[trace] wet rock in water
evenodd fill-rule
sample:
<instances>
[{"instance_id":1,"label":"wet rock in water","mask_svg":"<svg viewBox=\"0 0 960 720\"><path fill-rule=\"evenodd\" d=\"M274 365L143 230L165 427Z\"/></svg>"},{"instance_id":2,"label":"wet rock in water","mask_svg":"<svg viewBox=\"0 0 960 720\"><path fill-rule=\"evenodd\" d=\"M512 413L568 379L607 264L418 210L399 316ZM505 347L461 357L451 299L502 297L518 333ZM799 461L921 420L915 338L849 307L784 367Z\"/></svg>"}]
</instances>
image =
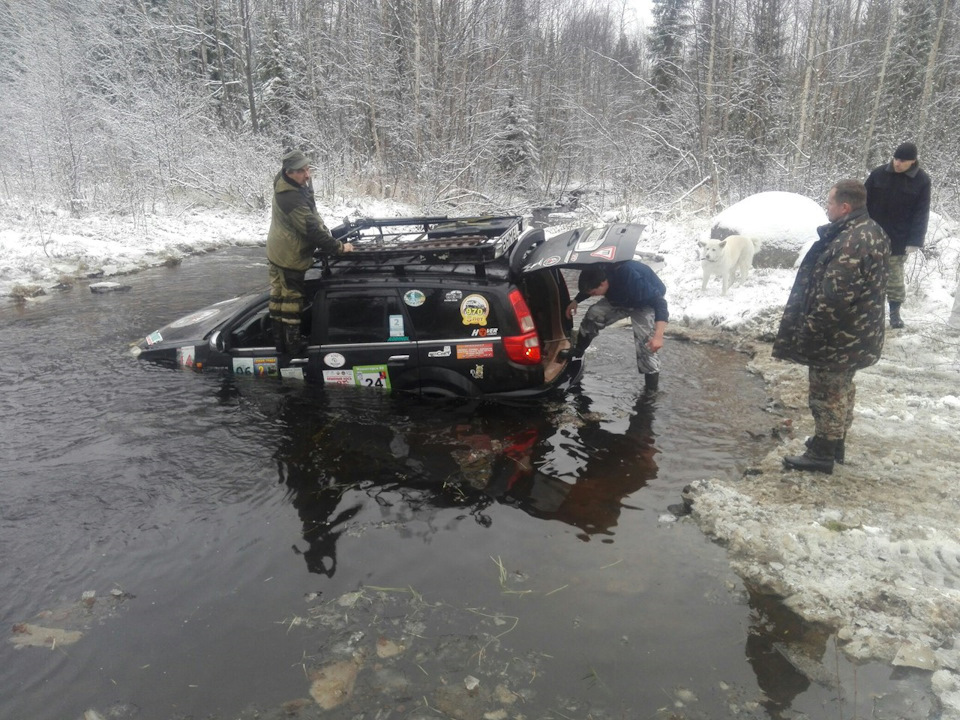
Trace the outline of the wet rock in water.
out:
<instances>
[{"instance_id":1,"label":"wet rock in water","mask_svg":"<svg viewBox=\"0 0 960 720\"><path fill-rule=\"evenodd\" d=\"M404 646L384 637L380 637L377 642L377 646L376 650L378 658L389 658L400 654L405 650Z\"/></svg>"},{"instance_id":2,"label":"wet rock in water","mask_svg":"<svg viewBox=\"0 0 960 720\"><path fill-rule=\"evenodd\" d=\"M45 296L47 293L40 285L15 285L10 294L16 299L20 301Z\"/></svg>"},{"instance_id":3,"label":"wet rock in water","mask_svg":"<svg viewBox=\"0 0 960 720\"><path fill-rule=\"evenodd\" d=\"M467 676L464 680L464 685L468 692L474 691L480 686L480 681L476 677L472 676Z\"/></svg>"},{"instance_id":4,"label":"wet rock in water","mask_svg":"<svg viewBox=\"0 0 960 720\"><path fill-rule=\"evenodd\" d=\"M352 696L356 680L360 667L359 658L332 663L310 673L309 677L311 681L310 695L321 708L327 710L337 707Z\"/></svg>"},{"instance_id":5,"label":"wet rock in water","mask_svg":"<svg viewBox=\"0 0 960 720\"><path fill-rule=\"evenodd\" d=\"M911 667L923 670L932 671L937 669L937 661L933 651L926 647L904 643L898 650L896 655L892 662L893 666L906 667Z\"/></svg>"},{"instance_id":6,"label":"wet rock in water","mask_svg":"<svg viewBox=\"0 0 960 720\"><path fill-rule=\"evenodd\" d=\"M55 628L48 628L28 623L18 623L13 626L13 635L10 639L16 649L30 646L37 647L47 647L54 648L59 645L69 645L78 641L84 634L79 631L71 631Z\"/></svg>"},{"instance_id":7,"label":"wet rock in water","mask_svg":"<svg viewBox=\"0 0 960 720\"><path fill-rule=\"evenodd\" d=\"M91 292L96 293L107 293L112 292L127 291L131 289L131 286L113 282L105 281L103 282L94 283L89 286Z\"/></svg>"}]
</instances>

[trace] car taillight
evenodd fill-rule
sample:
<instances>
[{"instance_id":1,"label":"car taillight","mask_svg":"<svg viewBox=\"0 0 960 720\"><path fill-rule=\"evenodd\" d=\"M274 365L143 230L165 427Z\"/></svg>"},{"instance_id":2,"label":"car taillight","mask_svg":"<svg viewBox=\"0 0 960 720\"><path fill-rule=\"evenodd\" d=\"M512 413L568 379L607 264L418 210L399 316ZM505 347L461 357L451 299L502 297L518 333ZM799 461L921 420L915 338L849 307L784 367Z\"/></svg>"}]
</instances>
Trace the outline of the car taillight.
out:
<instances>
[{"instance_id":1,"label":"car taillight","mask_svg":"<svg viewBox=\"0 0 960 720\"><path fill-rule=\"evenodd\" d=\"M541 363L541 353L539 340L533 318L526 303L518 289L510 292L510 300L522 335L503 337L503 345L508 358L512 361L520 364L535 365Z\"/></svg>"}]
</instances>

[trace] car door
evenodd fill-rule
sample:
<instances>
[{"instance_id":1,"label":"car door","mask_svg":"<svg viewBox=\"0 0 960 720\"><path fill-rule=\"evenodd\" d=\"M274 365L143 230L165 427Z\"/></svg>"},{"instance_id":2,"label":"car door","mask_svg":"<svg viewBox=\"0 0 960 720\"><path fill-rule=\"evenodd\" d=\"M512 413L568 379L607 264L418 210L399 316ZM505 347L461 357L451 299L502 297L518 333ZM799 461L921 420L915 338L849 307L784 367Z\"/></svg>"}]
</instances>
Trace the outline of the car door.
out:
<instances>
[{"instance_id":1,"label":"car door","mask_svg":"<svg viewBox=\"0 0 960 720\"><path fill-rule=\"evenodd\" d=\"M219 343L230 357L230 368L236 376L276 377L281 373L266 298L265 296L258 304L236 318L224 328ZM283 376L302 377L302 368L306 361L306 353L303 357L290 359L289 367L282 369Z\"/></svg>"},{"instance_id":2,"label":"car door","mask_svg":"<svg viewBox=\"0 0 960 720\"><path fill-rule=\"evenodd\" d=\"M418 386L418 373L416 341L412 334L412 326L395 289L370 289L357 287L346 289L328 289L319 296L319 352L316 359L318 380L326 384L354 385L380 390L416 390Z\"/></svg>"}]
</instances>

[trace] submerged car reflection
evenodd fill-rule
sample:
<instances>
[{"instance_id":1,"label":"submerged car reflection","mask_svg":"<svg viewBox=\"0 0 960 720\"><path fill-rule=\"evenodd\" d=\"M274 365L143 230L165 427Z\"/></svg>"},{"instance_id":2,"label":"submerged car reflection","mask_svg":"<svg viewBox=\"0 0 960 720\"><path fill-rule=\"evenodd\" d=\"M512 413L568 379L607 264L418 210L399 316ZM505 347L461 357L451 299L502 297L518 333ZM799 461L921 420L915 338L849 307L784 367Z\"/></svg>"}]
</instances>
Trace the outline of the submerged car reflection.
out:
<instances>
[{"instance_id":1,"label":"submerged car reflection","mask_svg":"<svg viewBox=\"0 0 960 720\"><path fill-rule=\"evenodd\" d=\"M359 401L360 391L347 388L326 392L323 403L298 394L284 399L280 414L284 433L276 454L279 477L302 521L305 548L300 548L310 571L330 576L336 572L338 540L350 527L366 502L377 502L396 523L412 517L423 518L443 509L462 508L462 516L488 527L493 522L489 510L495 503L510 504L542 520L556 520L578 529L581 540L613 536L623 510L630 507L626 499L657 476L653 405L641 398L633 408L625 430L607 431L604 417L591 411L589 399L577 393L572 406L557 404L535 413L521 413L497 404L458 403L445 406L403 404L391 399ZM383 412L391 412L391 427L382 424ZM562 441L565 452L554 457L553 448Z\"/></svg>"}]
</instances>

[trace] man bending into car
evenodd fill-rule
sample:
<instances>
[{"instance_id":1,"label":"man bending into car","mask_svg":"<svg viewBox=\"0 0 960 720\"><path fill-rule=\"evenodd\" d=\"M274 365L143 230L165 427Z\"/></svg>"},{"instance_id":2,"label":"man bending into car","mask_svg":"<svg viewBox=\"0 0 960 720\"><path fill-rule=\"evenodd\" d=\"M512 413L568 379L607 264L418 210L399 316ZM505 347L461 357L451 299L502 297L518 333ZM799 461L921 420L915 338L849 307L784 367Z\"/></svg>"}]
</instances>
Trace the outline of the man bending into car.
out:
<instances>
[{"instance_id":1,"label":"man bending into car","mask_svg":"<svg viewBox=\"0 0 960 720\"><path fill-rule=\"evenodd\" d=\"M645 391L650 392L657 391L661 363L657 353L663 347L664 333L668 320L668 308L665 296L665 286L655 272L645 264L634 260L610 265L592 265L581 271L578 282L578 293L567 309L567 317L572 318L580 302L591 296L602 297L587 312L580 324L576 344L568 354L573 357L581 357L591 342L602 329L623 318L631 317L634 336L638 369L645 379Z\"/></svg>"},{"instance_id":2,"label":"man bending into car","mask_svg":"<svg viewBox=\"0 0 960 720\"><path fill-rule=\"evenodd\" d=\"M271 223L266 244L270 284L269 310L274 340L279 355L289 357L300 355L306 344L300 330L305 274L314 262L314 252L318 250L326 254L339 254L354 250L351 243L342 243L332 236L318 213L311 182L309 161L301 151L292 151L283 156L281 169L274 179Z\"/></svg>"}]
</instances>

